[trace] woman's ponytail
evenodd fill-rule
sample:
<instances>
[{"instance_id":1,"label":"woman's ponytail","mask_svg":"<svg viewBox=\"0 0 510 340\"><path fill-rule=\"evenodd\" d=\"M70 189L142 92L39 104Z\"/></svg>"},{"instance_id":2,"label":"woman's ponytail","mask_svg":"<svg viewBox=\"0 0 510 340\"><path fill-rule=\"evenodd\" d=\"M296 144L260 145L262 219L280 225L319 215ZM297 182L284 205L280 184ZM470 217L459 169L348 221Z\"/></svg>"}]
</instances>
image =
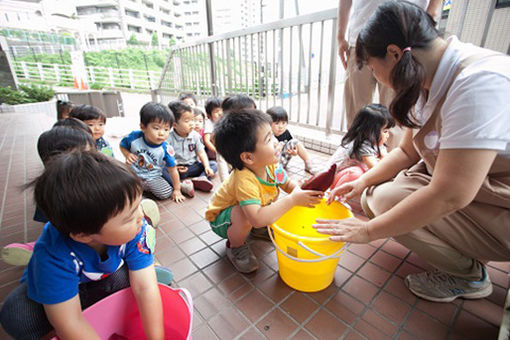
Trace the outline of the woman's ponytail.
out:
<instances>
[{"instance_id":1,"label":"woman's ponytail","mask_svg":"<svg viewBox=\"0 0 510 340\"><path fill-rule=\"evenodd\" d=\"M411 51L405 51L400 60L393 69L391 75L391 80L396 95L390 105L389 109L395 119L404 126L412 128L417 128L419 125L411 111L411 109L417 101L421 93L425 77L424 67L412 56Z\"/></svg>"},{"instance_id":2,"label":"woman's ponytail","mask_svg":"<svg viewBox=\"0 0 510 340\"><path fill-rule=\"evenodd\" d=\"M391 72L390 81L396 94L389 108L392 115L401 125L412 128L420 127L411 110L422 92L425 78L425 69L412 54L412 49L427 48L438 36L432 18L421 8L406 1L387 1L378 7L376 11L361 30L356 43L356 53L357 63L360 68L371 58L386 58L388 44L394 44L404 51L400 59Z\"/></svg>"}]
</instances>

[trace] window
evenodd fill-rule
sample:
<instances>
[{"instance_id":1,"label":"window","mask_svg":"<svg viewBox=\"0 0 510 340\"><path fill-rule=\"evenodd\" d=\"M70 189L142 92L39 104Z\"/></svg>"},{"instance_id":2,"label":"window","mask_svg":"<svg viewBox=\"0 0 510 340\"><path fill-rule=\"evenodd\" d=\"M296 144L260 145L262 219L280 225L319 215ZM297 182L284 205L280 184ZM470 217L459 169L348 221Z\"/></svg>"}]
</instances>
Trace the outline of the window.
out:
<instances>
[{"instance_id":1,"label":"window","mask_svg":"<svg viewBox=\"0 0 510 340\"><path fill-rule=\"evenodd\" d=\"M140 13L139 12L127 9L125 9L125 13L126 15L131 17L138 18L140 17Z\"/></svg>"},{"instance_id":2,"label":"window","mask_svg":"<svg viewBox=\"0 0 510 340\"><path fill-rule=\"evenodd\" d=\"M168 9L161 7L160 6L160 11L163 12L163 13L168 15L169 13L170 15L170 11Z\"/></svg>"},{"instance_id":3,"label":"window","mask_svg":"<svg viewBox=\"0 0 510 340\"><path fill-rule=\"evenodd\" d=\"M501 8L510 7L510 0L496 0L496 9Z\"/></svg>"},{"instance_id":4,"label":"window","mask_svg":"<svg viewBox=\"0 0 510 340\"><path fill-rule=\"evenodd\" d=\"M128 30L129 31L139 33L141 33L141 27L137 26L129 25L127 26Z\"/></svg>"},{"instance_id":5,"label":"window","mask_svg":"<svg viewBox=\"0 0 510 340\"><path fill-rule=\"evenodd\" d=\"M162 20L161 21L161 25L163 25L171 28L172 27L172 23Z\"/></svg>"},{"instance_id":6,"label":"window","mask_svg":"<svg viewBox=\"0 0 510 340\"><path fill-rule=\"evenodd\" d=\"M193 11L192 14L194 15L198 15L199 13L199 11Z\"/></svg>"},{"instance_id":7,"label":"window","mask_svg":"<svg viewBox=\"0 0 510 340\"><path fill-rule=\"evenodd\" d=\"M153 3L147 2L143 2L144 5L149 8L153 9L154 7Z\"/></svg>"},{"instance_id":8,"label":"window","mask_svg":"<svg viewBox=\"0 0 510 340\"><path fill-rule=\"evenodd\" d=\"M3 14L5 15L5 18L8 23L9 19L9 18L7 13Z\"/></svg>"},{"instance_id":9,"label":"window","mask_svg":"<svg viewBox=\"0 0 510 340\"><path fill-rule=\"evenodd\" d=\"M154 16L144 15L145 20L149 22L156 22L156 20Z\"/></svg>"}]
</instances>

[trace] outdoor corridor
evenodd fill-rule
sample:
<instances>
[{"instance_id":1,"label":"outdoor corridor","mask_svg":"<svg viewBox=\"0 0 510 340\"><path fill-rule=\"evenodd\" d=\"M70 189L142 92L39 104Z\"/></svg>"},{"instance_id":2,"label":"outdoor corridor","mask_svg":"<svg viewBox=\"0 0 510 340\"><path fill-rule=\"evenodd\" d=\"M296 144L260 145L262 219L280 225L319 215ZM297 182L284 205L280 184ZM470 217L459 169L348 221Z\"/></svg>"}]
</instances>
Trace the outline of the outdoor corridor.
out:
<instances>
[{"instance_id":1,"label":"outdoor corridor","mask_svg":"<svg viewBox=\"0 0 510 340\"><path fill-rule=\"evenodd\" d=\"M510 263L489 263L488 270L494 286L494 293L486 299L473 301L460 299L448 304L431 303L417 298L405 288L403 278L408 274L431 269L414 254L390 239L379 240L367 245L350 245L340 258L334 281L327 289L317 293L306 294L295 291L282 282L278 274L278 266L273 244L262 241L250 241L253 251L260 260L260 269L253 274L245 275L236 272L225 255L225 242L213 233L203 216L211 194L197 192L194 198L178 204L168 200L159 203L162 220L157 232L156 258L162 265L170 268L176 277L173 285L189 289L194 299L193 339L322 339L493 339L497 337L507 290L510 283ZM36 145L39 134L51 127L54 119L39 113L27 114L0 114L0 242L0 246L15 242L35 241L44 226L32 220L34 205L30 191L23 191L23 185L38 175L43 166L37 154ZM0 261L0 304L17 284L24 268L9 266ZM302 161L295 156L289 166L289 174L296 179L305 176ZM329 156L311 151L319 165ZM0 327L0 340L9 338ZM106 135L113 145L119 141Z\"/></svg>"}]
</instances>

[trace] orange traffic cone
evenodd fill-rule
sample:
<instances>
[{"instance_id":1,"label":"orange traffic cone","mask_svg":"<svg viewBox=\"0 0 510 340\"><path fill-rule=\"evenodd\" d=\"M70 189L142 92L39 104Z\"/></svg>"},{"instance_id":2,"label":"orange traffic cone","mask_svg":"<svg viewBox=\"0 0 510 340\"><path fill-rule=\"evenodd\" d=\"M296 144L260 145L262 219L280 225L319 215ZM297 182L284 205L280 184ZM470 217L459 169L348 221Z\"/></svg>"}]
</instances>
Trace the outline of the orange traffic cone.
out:
<instances>
[{"instance_id":1,"label":"orange traffic cone","mask_svg":"<svg viewBox=\"0 0 510 340\"><path fill-rule=\"evenodd\" d=\"M81 80L81 84L80 89L85 90L89 88L87 86L83 80L82 78Z\"/></svg>"},{"instance_id":2,"label":"orange traffic cone","mask_svg":"<svg viewBox=\"0 0 510 340\"><path fill-rule=\"evenodd\" d=\"M78 82L75 76L73 79L73 84L74 88L79 88Z\"/></svg>"}]
</instances>

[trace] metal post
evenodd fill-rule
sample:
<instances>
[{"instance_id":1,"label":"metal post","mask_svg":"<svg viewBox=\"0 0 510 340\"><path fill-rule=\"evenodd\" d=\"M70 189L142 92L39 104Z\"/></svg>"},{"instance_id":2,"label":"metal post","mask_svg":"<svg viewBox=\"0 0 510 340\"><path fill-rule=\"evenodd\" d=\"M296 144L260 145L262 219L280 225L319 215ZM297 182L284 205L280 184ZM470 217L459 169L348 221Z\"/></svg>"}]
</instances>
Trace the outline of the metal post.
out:
<instances>
[{"instance_id":1,"label":"metal post","mask_svg":"<svg viewBox=\"0 0 510 340\"><path fill-rule=\"evenodd\" d=\"M209 51L210 76L211 77L212 95L214 96L218 96L217 82L216 77L216 71L214 61L214 49L213 42L208 43ZM213 27L211 5L211 0L205 0L206 8L207 18L208 36L213 36Z\"/></svg>"},{"instance_id":2,"label":"metal post","mask_svg":"<svg viewBox=\"0 0 510 340\"><path fill-rule=\"evenodd\" d=\"M331 134L333 117L334 105L335 88L336 72L337 49L336 30L336 18L332 22L332 39L330 53L330 57L328 93L327 118L326 116L326 136L329 136Z\"/></svg>"},{"instance_id":3,"label":"metal post","mask_svg":"<svg viewBox=\"0 0 510 340\"><path fill-rule=\"evenodd\" d=\"M148 80L149 89L153 90L152 89L152 87L151 80L148 67L146 58L145 53L142 53L144 61L146 71Z\"/></svg>"},{"instance_id":4,"label":"metal post","mask_svg":"<svg viewBox=\"0 0 510 340\"><path fill-rule=\"evenodd\" d=\"M480 45L481 47L485 47L485 45L487 38L490 26L495 9L496 5L496 0L491 0L490 6L489 9L485 23L484 31L482 37Z\"/></svg>"},{"instance_id":5,"label":"metal post","mask_svg":"<svg viewBox=\"0 0 510 340\"><path fill-rule=\"evenodd\" d=\"M116 53L114 53L116 59L117 67L118 65L117 72L120 78L121 86L123 85L123 79L122 75L120 71L120 66L118 58L118 54Z\"/></svg>"},{"instance_id":6,"label":"metal post","mask_svg":"<svg viewBox=\"0 0 510 340\"><path fill-rule=\"evenodd\" d=\"M456 34L459 39L462 39L461 36L467 12L468 6L468 0L464 0L463 5L461 17L459 21L459 25L457 30L457 34ZM458 2L459 4L461 3L459 2ZM451 10L450 11L451 13Z\"/></svg>"}]
</instances>

